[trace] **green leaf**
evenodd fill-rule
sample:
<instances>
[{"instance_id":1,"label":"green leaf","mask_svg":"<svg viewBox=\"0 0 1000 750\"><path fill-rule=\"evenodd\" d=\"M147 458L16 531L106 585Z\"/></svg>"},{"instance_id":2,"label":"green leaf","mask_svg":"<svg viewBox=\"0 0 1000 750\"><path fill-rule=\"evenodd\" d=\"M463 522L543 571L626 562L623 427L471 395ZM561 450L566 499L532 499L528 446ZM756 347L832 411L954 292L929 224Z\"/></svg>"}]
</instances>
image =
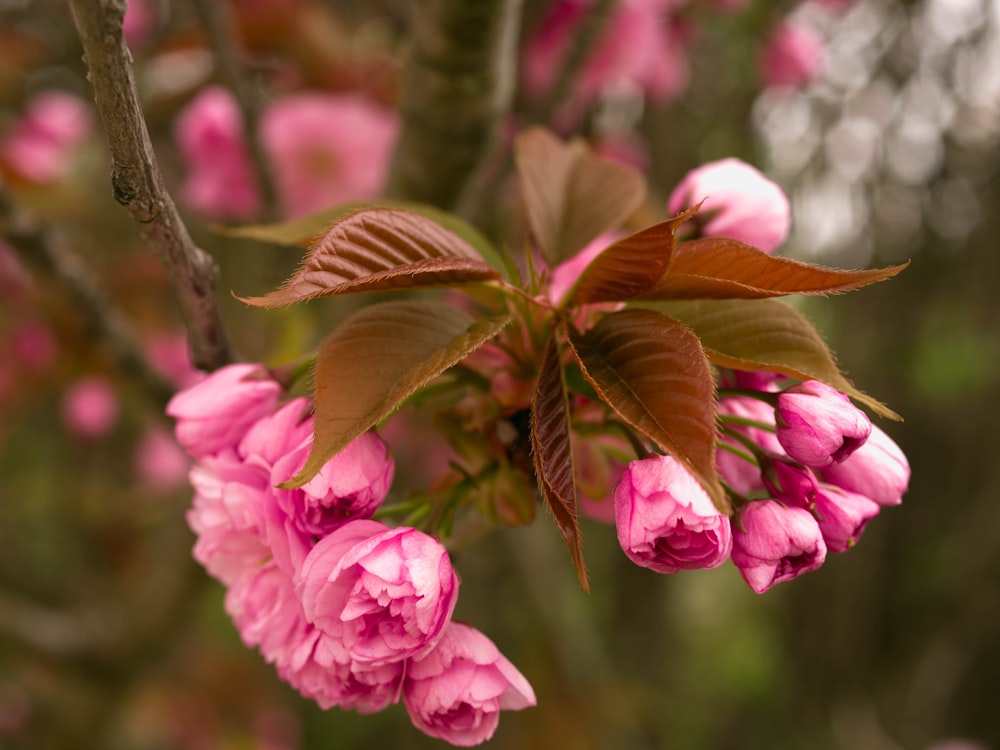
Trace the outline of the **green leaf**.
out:
<instances>
[{"instance_id":1,"label":"green leaf","mask_svg":"<svg viewBox=\"0 0 1000 750\"><path fill-rule=\"evenodd\" d=\"M645 292L655 285L668 268L676 246L676 229L697 212L698 207L694 207L670 219L627 236L608 246L584 270L568 295L565 305L572 305L612 301L626 301Z\"/></svg>"},{"instance_id":2,"label":"green leaf","mask_svg":"<svg viewBox=\"0 0 1000 750\"><path fill-rule=\"evenodd\" d=\"M475 227L459 217L430 205L408 201L381 200L376 202L355 202L336 205L302 217L278 223L227 227L218 225L213 226L213 230L222 235L288 246L308 247L334 223L349 215L362 210L383 209L407 210L424 216L448 229L474 247L494 268L501 269L503 265L498 250Z\"/></svg>"},{"instance_id":3,"label":"green leaf","mask_svg":"<svg viewBox=\"0 0 1000 750\"><path fill-rule=\"evenodd\" d=\"M813 379L822 381L866 404L877 413L888 418L899 419L898 415L882 403L859 390L841 373L832 354L818 332L807 318L788 304L777 300L714 300L707 301L640 303L643 307L651 307L671 315L689 326L699 337L710 359L714 364L735 369L776 372L802 380Z\"/></svg>"},{"instance_id":4,"label":"green leaf","mask_svg":"<svg viewBox=\"0 0 1000 750\"><path fill-rule=\"evenodd\" d=\"M817 295L845 292L891 278L904 269L907 264L880 269L858 270L832 269L767 254L747 244L734 239L710 237L682 243L677 247L670 265L661 279L643 295L643 299L725 299L732 298L755 299L794 294Z\"/></svg>"},{"instance_id":5,"label":"green leaf","mask_svg":"<svg viewBox=\"0 0 1000 750\"><path fill-rule=\"evenodd\" d=\"M312 450L304 468L283 486L298 487L311 479L329 459L361 434L388 416L408 397L492 338L511 321L510 317L477 320L446 304L432 301L393 301L368 306L353 314L329 335L320 349L315 370L315 429Z\"/></svg>"},{"instance_id":6,"label":"green leaf","mask_svg":"<svg viewBox=\"0 0 1000 750\"><path fill-rule=\"evenodd\" d=\"M533 128L521 134L515 144L515 157L529 222L535 238L550 264L554 265L573 256L602 233L618 226L640 205L645 195L645 181L637 171L594 155L579 139L566 145L543 128Z\"/></svg>"},{"instance_id":7,"label":"green leaf","mask_svg":"<svg viewBox=\"0 0 1000 750\"><path fill-rule=\"evenodd\" d=\"M702 484L719 509L728 512L724 494L715 470L715 445L716 437L714 384L706 355L697 337L688 327L670 316L648 309L627 309L607 315L585 334L571 333L570 341L586 378L604 401L628 424L652 440L664 451L681 461Z\"/></svg>"},{"instance_id":8,"label":"green leaf","mask_svg":"<svg viewBox=\"0 0 1000 750\"><path fill-rule=\"evenodd\" d=\"M500 274L485 262L474 248L459 236L422 215L408 210L379 208L357 211L335 222L313 245L301 266L281 288L262 297L241 298L246 304L269 308L317 298L342 294L410 289L496 279Z\"/></svg>"},{"instance_id":9,"label":"green leaf","mask_svg":"<svg viewBox=\"0 0 1000 750\"><path fill-rule=\"evenodd\" d=\"M571 447L569 404L557 338L559 334L554 332L546 347L541 364L531 410L531 439L536 476L540 489L560 533L569 548L582 588L589 593L589 583L582 550L582 542L577 513L577 495Z\"/></svg>"}]
</instances>

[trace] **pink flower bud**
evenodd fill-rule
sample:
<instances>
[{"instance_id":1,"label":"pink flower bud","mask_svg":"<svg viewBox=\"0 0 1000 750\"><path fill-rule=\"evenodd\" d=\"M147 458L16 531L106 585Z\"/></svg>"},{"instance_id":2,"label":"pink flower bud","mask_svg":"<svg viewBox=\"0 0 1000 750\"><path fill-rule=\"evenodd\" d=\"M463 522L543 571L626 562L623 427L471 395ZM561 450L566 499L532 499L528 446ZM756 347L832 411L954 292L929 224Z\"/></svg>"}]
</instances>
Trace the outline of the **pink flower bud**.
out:
<instances>
[{"instance_id":1,"label":"pink flower bud","mask_svg":"<svg viewBox=\"0 0 1000 750\"><path fill-rule=\"evenodd\" d=\"M740 516L742 528L735 528L733 534L732 560L750 587L757 593L762 593L780 583L791 580L805 572L817 569L825 560L827 549L817 521L808 511L800 508L788 508L773 500L753 501L743 508Z\"/></svg>"},{"instance_id":2,"label":"pink flower bud","mask_svg":"<svg viewBox=\"0 0 1000 750\"><path fill-rule=\"evenodd\" d=\"M500 710L519 710L537 704L531 685L484 634L464 624L450 623L436 646L427 655L410 660L403 689L403 700L413 724L428 735L462 747L469 747L483 743L492 737L498 725Z\"/></svg>"},{"instance_id":3,"label":"pink flower bud","mask_svg":"<svg viewBox=\"0 0 1000 750\"><path fill-rule=\"evenodd\" d=\"M816 495L814 501L814 510L828 551L835 553L845 552L858 541L868 521L879 513L880 506L868 498L861 495L830 486L823 486Z\"/></svg>"},{"instance_id":4,"label":"pink flower bud","mask_svg":"<svg viewBox=\"0 0 1000 750\"><path fill-rule=\"evenodd\" d=\"M761 475L761 470L758 464L750 461L725 449L719 449L716 456L717 468L722 478L738 493L746 495L764 488ZM733 416L758 422L766 425L774 423L774 409L768 404L755 398L738 396L721 398L718 403L718 412L720 416ZM726 424L730 429L747 438L768 453L782 453L781 447L772 431L755 427L732 424ZM720 441L744 453L749 453L749 448L730 436L722 435Z\"/></svg>"},{"instance_id":5,"label":"pink flower bud","mask_svg":"<svg viewBox=\"0 0 1000 750\"><path fill-rule=\"evenodd\" d=\"M190 206L213 218L250 218L260 209L260 198L245 139L241 113L234 96L226 89L216 86L206 89L196 96L178 115L175 125L175 136L182 159L187 169L187 176L182 187L182 195Z\"/></svg>"},{"instance_id":6,"label":"pink flower bud","mask_svg":"<svg viewBox=\"0 0 1000 750\"><path fill-rule=\"evenodd\" d=\"M873 425L871 433L867 441L843 462L825 467L821 471L824 481L850 491L866 496L882 506L899 505L902 501L902 496L907 490L911 472L906 456L895 442L877 426Z\"/></svg>"},{"instance_id":7,"label":"pink flower bud","mask_svg":"<svg viewBox=\"0 0 1000 750\"><path fill-rule=\"evenodd\" d=\"M787 19L775 27L765 43L760 60L761 76L767 86L797 88L804 87L819 75L823 62L823 40L814 30L807 26Z\"/></svg>"},{"instance_id":8,"label":"pink flower bud","mask_svg":"<svg viewBox=\"0 0 1000 750\"><path fill-rule=\"evenodd\" d=\"M63 420L68 430L77 436L89 438L96 438L106 436L117 423L119 415L119 403L117 395L112 386L104 377L85 377L79 379L68 388L63 398Z\"/></svg>"},{"instance_id":9,"label":"pink flower bud","mask_svg":"<svg viewBox=\"0 0 1000 750\"><path fill-rule=\"evenodd\" d=\"M667 456L654 456L629 463L614 493L616 523L620 545L627 556L635 563L661 573L674 573L682 569L714 568L722 564L729 556L733 544L729 518L717 511L707 494L695 478L674 458Z\"/></svg>"},{"instance_id":10,"label":"pink flower bud","mask_svg":"<svg viewBox=\"0 0 1000 750\"><path fill-rule=\"evenodd\" d=\"M53 90L38 94L28 102L23 116L0 141L0 162L4 162L18 176L30 182L45 183L57 180L66 175L72 162L73 155L92 129L92 118L90 110L81 99L68 93Z\"/></svg>"},{"instance_id":11,"label":"pink flower bud","mask_svg":"<svg viewBox=\"0 0 1000 750\"><path fill-rule=\"evenodd\" d=\"M871 423L866 414L853 405L845 394L819 381L805 381L780 393L775 411L777 439L791 458L807 466L824 467L844 460L865 442L871 432Z\"/></svg>"},{"instance_id":12,"label":"pink flower bud","mask_svg":"<svg viewBox=\"0 0 1000 750\"><path fill-rule=\"evenodd\" d=\"M798 465L794 465L780 459L771 461L762 473L763 484L774 498L787 505L805 508L810 508L815 498L818 486L814 473L809 469Z\"/></svg>"},{"instance_id":13,"label":"pink flower bud","mask_svg":"<svg viewBox=\"0 0 1000 750\"><path fill-rule=\"evenodd\" d=\"M161 428L148 428L136 445L134 456L135 471L140 480L153 487L160 489L170 489L183 484L190 468L190 460L169 432Z\"/></svg>"},{"instance_id":14,"label":"pink flower bud","mask_svg":"<svg viewBox=\"0 0 1000 750\"><path fill-rule=\"evenodd\" d=\"M307 620L328 636L339 639L352 659L372 665L385 664L425 653L436 643L450 618L457 599L458 581L445 549L437 540L417 530L404 527L392 529L374 521L354 520L339 527L318 542L303 563L297 585Z\"/></svg>"},{"instance_id":15,"label":"pink flower bud","mask_svg":"<svg viewBox=\"0 0 1000 750\"><path fill-rule=\"evenodd\" d=\"M265 368L258 364L242 363L224 367L187 389L176 394L167 405L166 413L177 419L176 432L177 441L196 459L217 453L224 448L236 446L256 420L274 411L281 391L280 385L269 377Z\"/></svg>"},{"instance_id":16,"label":"pink flower bud","mask_svg":"<svg viewBox=\"0 0 1000 750\"><path fill-rule=\"evenodd\" d=\"M668 199L669 210L675 214L704 200L697 218L704 236L735 238L770 253L784 242L789 232L791 220L790 204L782 189L751 166L735 158L731 158L705 164L687 174Z\"/></svg>"}]
</instances>

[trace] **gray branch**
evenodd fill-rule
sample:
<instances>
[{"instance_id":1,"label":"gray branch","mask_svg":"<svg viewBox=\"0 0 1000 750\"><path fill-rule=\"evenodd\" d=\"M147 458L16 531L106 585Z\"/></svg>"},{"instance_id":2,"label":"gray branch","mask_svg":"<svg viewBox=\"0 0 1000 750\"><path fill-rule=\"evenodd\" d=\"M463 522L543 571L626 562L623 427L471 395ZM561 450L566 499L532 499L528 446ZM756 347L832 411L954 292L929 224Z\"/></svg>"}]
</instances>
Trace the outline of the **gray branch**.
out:
<instances>
[{"instance_id":1,"label":"gray branch","mask_svg":"<svg viewBox=\"0 0 1000 750\"><path fill-rule=\"evenodd\" d=\"M510 110L514 86L517 38L522 0L426 0L413 5L411 47L404 76L402 106L403 127L389 182L389 192L394 197L427 202L448 210L456 207L464 191L497 143L500 121Z\"/></svg>"},{"instance_id":2,"label":"gray branch","mask_svg":"<svg viewBox=\"0 0 1000 750\"><path fill-rule=\"evenodd\" d=\"M232 359L230 345L223 326L216 296L217 266L209 255L195 246L166 189L159 171L138 97L131 65L132 60L122 32L122 22L126 7L124 0L69 0L84 50L98 112L107 134L112 160L112 186L115 199L129 210L144 239L149 242L167 269L188 331L192 361L200 369L214 370Z\"/></svg>"}]
</instances>

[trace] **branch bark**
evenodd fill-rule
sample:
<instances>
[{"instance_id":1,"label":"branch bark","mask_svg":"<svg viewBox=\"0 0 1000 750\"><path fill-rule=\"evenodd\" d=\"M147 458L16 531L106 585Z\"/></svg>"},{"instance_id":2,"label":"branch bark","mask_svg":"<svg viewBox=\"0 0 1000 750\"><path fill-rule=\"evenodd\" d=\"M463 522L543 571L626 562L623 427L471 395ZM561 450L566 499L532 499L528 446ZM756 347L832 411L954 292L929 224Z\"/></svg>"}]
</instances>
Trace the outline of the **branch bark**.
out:
<instances>
[{"instance_id":1,"label":"branch bark","mask_svg":"<svg viewBox=\"0 0 1000 750\"><path fill-rule=\"evenodd\" d=\"M463 192L498 140L500 121L510 110L516 69L516 47L522 0L426 0L412 7L412 47L404 76L402 108L403 127L389 182L389 193L394 197L430 203L447 210L459 204Z\"/></svg>"},{"instance_id":2,"label":"branch bark","mask_svg":"<svg viewBox=\"0 0 1000 750\"><path fill-rule=\"evenodd\" d=\"M115 199L129 210L144 239L150 243L168 270L189 336L192 361L197 368L209 370L215 369L232 360L231 348L221 320L215 291L218 269L213 259L194 244L163 183L139 101L131 65L131 56L121 30L126 6L124 0L69 0L84 50L98 112L107 134L112 160L112 186Z\"/></svg>"},{"instance_id":3,"label":"branch bark","mask_svg":"<svg viewBox=\"0 0 1000 750\"><path fill-rule=\"evenodd\" d=\"M102 286L79 257L65 248L51 228L18 206L0 178L0 233L18 253L24 262L38 273L58 281L69 291L92 332L109 346L112 355L123 372L139 381L156 404L162 409L173 394L174 389L149 363L134 329L103 291Z\"/></svg>"}]
</instances>

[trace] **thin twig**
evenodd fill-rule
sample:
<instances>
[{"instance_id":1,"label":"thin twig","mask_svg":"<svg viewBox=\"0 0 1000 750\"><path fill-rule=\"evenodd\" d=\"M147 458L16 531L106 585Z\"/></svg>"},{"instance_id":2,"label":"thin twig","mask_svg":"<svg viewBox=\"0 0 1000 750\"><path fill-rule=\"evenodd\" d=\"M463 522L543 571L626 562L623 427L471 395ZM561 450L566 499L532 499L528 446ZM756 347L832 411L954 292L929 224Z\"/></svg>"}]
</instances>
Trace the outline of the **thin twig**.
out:
<instances>
[{"instance_id":1,"label":"thin twig","mask_svg":"<svg viewBox=\"0 0 1000 750\"><path fill-rule=\"evenodd\" d=\"M412 7L412 46L404 77L402 108L403 127L389 183L389 191L394 197L427 202L448 210L457 205L467 184L498 142L501 119L509 112L513 96L517 36L522 0L480 0L471 3L452 0L426 0Z\"/></svg>"},{"instance_id":2,"label":"thin twig","mask_svg":"<svg viewBox=\"0 0 1000 750\"><path fill-rule=\"evenodd\" d=\"M158 406L165 406L175 389L150 365L141 345L140 340L127 318L118 310L104 292L100 283L78 256L65 247L51 228L17 205L0 178L0 234L18 253L25 264L40 274L58 281L68 290L91 331L108 345L113 357L123 372L139 381Z\"/></svg>"},{"instance_id":3,"label":"thin twig","mask_svg":"<svg viewBox=\"0 0 1000 750\"><path fill-rule=\"evenodd\" d=\"M208 32L216 62L235 97L242 115L250 154L263 200L265 220L275 220L277 216L277 195L272 170L260 138L259 124L261 111L259 94L252 82L250 69L244 62L235 30L231 12L227 4L218 0L194 0L194 4Z\"/></svg>"},{"instance_id":4,"label":"thin twig","mask_svg":"<svg viewBox=\"0 0 1000 750\"><path fill-rule=\"evenodd\" d=\"M112 186L115 199L127 208L138 225L143 238L149 242L168 270L188 333L193 364L200 369L213 370L232 360L232 355L227 335L223 327L215 291L218 269L213 259L194 244L167 191L160 173L139 101L131 65L131 56L121 30L126 6L124 0L69 0L83 47L98 111L107 134L112 160Z\"/></svg>"}]
</instances>

